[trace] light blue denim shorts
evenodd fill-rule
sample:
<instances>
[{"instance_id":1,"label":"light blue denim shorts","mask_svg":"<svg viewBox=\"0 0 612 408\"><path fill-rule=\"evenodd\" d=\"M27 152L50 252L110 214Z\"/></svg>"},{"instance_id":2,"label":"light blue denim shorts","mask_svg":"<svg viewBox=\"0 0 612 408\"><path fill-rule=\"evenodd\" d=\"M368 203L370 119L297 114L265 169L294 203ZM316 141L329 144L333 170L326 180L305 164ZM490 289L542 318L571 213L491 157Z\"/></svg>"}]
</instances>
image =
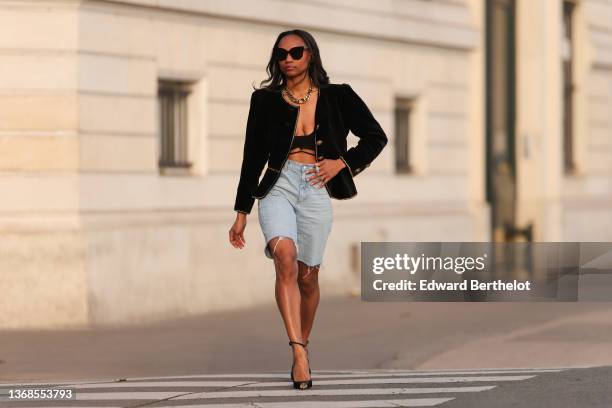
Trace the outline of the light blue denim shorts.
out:
<instances>
[{"instance_id":1,"label":"light blue denim shorts","mask_svg":"<svg viewBox=\"0 0 612 408\"><path fill-rule=\"evenodd\" d=\"M305 173L309 169L315 167L315 163L309 164L287 159L275 184L265 196L258 200L258 217L265 241L264 253L267 258L274 259L268 244L274 238L278 236L292 239L296 245L297 253L297 259L310 267L319 266L322 262L328 237L331 231L333 220L333 213L331 199L325 186L320 187L309 184L314 181L309 179L316 173Z\"/></svg>"}]
</instances>

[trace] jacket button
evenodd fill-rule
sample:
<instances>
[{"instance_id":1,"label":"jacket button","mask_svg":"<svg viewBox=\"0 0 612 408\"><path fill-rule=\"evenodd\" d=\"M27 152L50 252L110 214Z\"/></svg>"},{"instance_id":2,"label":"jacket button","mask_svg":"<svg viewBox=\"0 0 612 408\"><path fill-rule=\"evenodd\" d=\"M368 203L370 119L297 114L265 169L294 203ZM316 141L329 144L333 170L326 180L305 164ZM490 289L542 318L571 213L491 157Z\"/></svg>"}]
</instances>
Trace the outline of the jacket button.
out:
<instances>
[{"instance_id":1,"label":"jacket button","mask_svg":"<svg viewBox=\"0 0 612 408\"><path fill-rule=\"evenodd\" d=\"M319 139L319 141L318 139L316 143L318 144L316 145L320 145L324 142L323 141Z\"/></svg>"}]
</instances>

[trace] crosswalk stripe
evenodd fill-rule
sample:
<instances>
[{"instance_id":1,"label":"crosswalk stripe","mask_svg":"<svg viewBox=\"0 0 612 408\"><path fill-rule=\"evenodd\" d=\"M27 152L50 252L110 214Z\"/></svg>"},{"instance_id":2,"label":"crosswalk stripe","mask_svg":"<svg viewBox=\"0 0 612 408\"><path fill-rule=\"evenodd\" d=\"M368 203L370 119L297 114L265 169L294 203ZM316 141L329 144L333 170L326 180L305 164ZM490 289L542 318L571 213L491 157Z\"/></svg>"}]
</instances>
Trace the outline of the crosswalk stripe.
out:
<instances>
[{"instance_id":1,"label":"crosswalk stripe","mask_svg":"<svg viewBox=\"0 0 612 408\"><path fill-rule=\"evenodd\" d=\"M559 372L564 370L553 369L548 370L540 370L536 371L530 370L514 370L478 371L471 370L448 372L450 371L428 372L409 371L383 372L353 371L336 374L326 374L326 371L316 370L311 371L318 378L343 378L362 377L366 376L371 377L383 377L406 376L414 377L421 376L467 375L490 374L521 374L550 373ZM250 379L259 378L277 378L280 376L285 376L289 374L289 370L280 372L263 374L240 374L218 375L185 376L167 377L152 377L134 378L130 377L128 381L153 380L162 378L165 380L175 379L204 378L246 378Z\"/></svg>"},{"instance_id":2,"label":"crosswalk stripe","mask_svg":"<svg viewBox=\"0 0 612 408\"><path fill-rule=\"evenodd\" d=\"M148 387L149 388L180 387L282 387L290 383L289 378L285 381L264 382L252 381L176 381L122 382L102 383L61 385L56 388L91 389L106 389L129 388L135 389ZM358 385L369 384L440 383L483 381L489 382L496 381L518 381L528 379L535 376L490 376L436 377L365 378L351 379L344 379L336 380L322 379L314 374L313 379L319 385Z\"/></svg>"},{"instance_id":3,"label":"crosswalk stripe","mask_svg":"<svg viewBox=\"0 0 612 408\"><path fill-rule=\"evenodd\" d=\"M313 370L312 372L316 374L318 378L346 378L362 376L382 377L399 375L410 376L428 376L490 374L515 374L538 373L551 373L564 371L564 368L544 369L512 369L494 370L482 369L476 370L461 370L457 371L451 370L414 371L400 370L377 370L373 371L363 370ZM288 370L284 371L264 373L210 374L188 375L154 377L130 377L126 380L132 381L149 380L171 380L175 379L236 378L246 378L250 379L259 378L276 378L287 374ZM35 385L62 385L81 384L114 383L117 379L109 379L105 380L95 379L88 380L83 378L82 380L57 381L22 382L2 383L0 387L8 387L18 385L24 386ZM327 373L338 373L336 374L325 374Z\"/></svg>"},{"instance_id":4,"label":"crosswalk stripe","mask_svg":"<svg viewBox=\"0 0 612 408\"><path fill-rule=\"evenodd\" d=\"M502 369L483 369L467 370L463 369L449 370L410 370L388 369L364 370L311 370L322 375L338 376L345 375L359 375L359 374L383 376L392 374L417 375L441 375L484 374L517 374L538 372L545 373L552 373L565 370L565 368L541 368L537 369L527 368L506 368ZM157 377L130 377L129 381L150 380L157 380L161 378L170 380L175 379L202 378L274 378L286 371L272 371L265 373L246 373L224 374L195 374ZM83 382L75 379L74 383Z\"/></svg>"},{"instance_id":5,"label":"crosswalk stripe","mask_svg":"<svg viewBox=\"0 0 612 408\"><path fill-rule=\"evenodd\" d=\"M367 373L359 373L361 372L346 374L326 374L313 370L312 372L317 374L317 378L330 378L334 377L341 378L346 378L362 376L375 377L409 376L436 376L455 375L502 374L523 374L546 373L559 372L563 370L541 370L536 372L527 370L513 371L506 370L490 371L486 372L470 371L444 372L404 372L374 373L373 372Z\"/></svg>"},{"instance_id":6,"label":"crosswalk stripe","mask_svg":"<svg viewBox=\"0 0 612 408\"><path fill-rule=\"evenodd\" d=\"M535 377L535 375L523 375L519 376L481 376L443 377L427 377L405 378L365 379L341 380L316 380L317 385L350 385L373 384L385 384L408 383L440 383L463 382L480 382L484 381L488 382L497 381L519 381L529 379ZM259 382L242 385L241 387L273 387L284 386L287 382ZM313 375L313 383L315 378Z\"/></svg>"},{"instance_id":7,"label":"crosswalk stripe","mask_svg":"<svg viewBox=\"0 0 612 408\"><path fill-rule=\"evenodd\" d=\"M70 385L74 384L95 383L108 383L110 380L102 380L99 379L95 380L81 380L59 381L51 381L29 382L18 382L6 383L0 384L0 387L6 388L10 387L21 386L25 386L48 385Z\"/></svg>"},{"instance_id":8,"label":"crosswalk stripe","mask_svg":"<svg viewBox=\"0 0 612 408\"><path fill-rule=\"evenodd\" d=\"M117 388L132 388L155 387L159 388L164 387L233 387L245 385L252 383L260 384L259 382L246 380L242 381L164 381L133 382L132 381L92 384L78 384L70 386L63 385L59 388L90 389ZM286 382L290 381L288 377Z\"/></svg>"},{"instance_id":9,"label":"crosswalk stripe","mask_svg":"<svg viewBox=\"0 0 612 408\"><path fill-rule=\"evenodd\" d=\"M319 376L340 376L344 375L348 376L369 375L379 376L396 375L408 375L412 376L433 375L454 375L487 374L509 374L536 373L534 372L549 373L562 371L565 369L546 369L510 369L488 370L483 369L473 370L393 370L345 370L311 370ZM212 378L273 378L285 373L285 370L280 372L258 373L228 374L212 374L190 375L175 376L153 377L130 377L129 380L153 380L161 378L166 379ZM334 374L325 374L327 373L336 373Z\"/></svg>"},{"instance_id":10,"label":"crosswalk stripe","mask_svg":"<svg viewBox=\"0 0 612 408\"><path fill-rule=\"evenodd\" d=\"M385 378L378 378L378 376L367 376L370 378L357 378L334 376L321 376L313 374L313 380L322 385L341 385L364 384L375 383L373 384L396 383L432 383L482 381L510 381L527 379L534 376L473 376L451 377L424 377L396 376ZM256 387L260 386L267 387L284 386L288 380L282 382L276 381L272 382L244 381L166 381L162 382L158 381L136 382L131 381L107 383L63 385L59 388L91 389L114 388L165 387L163 386L180 387L235 387L240 386L247 387L251 386Z\"/></svg>"},{"instance_id":11,"label":"crosswalk stripe","mask_svg":"<svg viewBox=\"0 0 612 408\"><path fill-rule=\"evenodd\" d=\"M290 389L276 390L258 390L248 391L235 389L224 391L198 392L191 392L187 394L183 392L158 392L136 391L127 392L123 391L102 393L76 393L76 400L139 400L172 398L174 400L188 400L232 398L276 397L299 396L334 396L357 395L387 395L410 394L443 393L456 393L481 392L495 388L495 386L481 386L477 387L409 388L390 388L328 389L312 388L305 392L301 390Z\"/></svg>"},{"instance_id":12,"label":"crosswalk stripe","mask_svg":"<svg viewBox=\"0 0 612 408\"><path fill-rule=\"evenodd\" d=\"M318 389L312 388L307 391L307 396L333 396L356 395L386 395L409 394L446 393L457 393L479 392L486 391L494 388L497 386L482 386L480 387L465 387L421 388L371 388L349 389L345 388L341 389ZM302 396L306 395L303 391L291 389L289 390L271 390L249 391L223 391L200 393L187 395L177 398L181 400L188 399L211 398L233 398L256 397Z\"/></svg>"},{"instance_id":13,"label":"crosswalk stripe","mask_svg":"<svg viewBox=\"0 0 612 408\"><path fill-rule=\"evenodd\" d=\"M435 406L454 399L455 398L420 398L418 399L378 400L372 400L334 401L291 401L289 405L292 408L363 408L396 407L414 407ZM255 406L259 408L286 408L289 404L285 402L257 402L256 405L250 404L221 404L217 406L225 408L252 408ZM178 406L172 405L172 408L210 408L212 405L201 404L199 405L194 405ZM156 407L162 407L162 405L156 405Z\"/></svg>"}]
</instances>

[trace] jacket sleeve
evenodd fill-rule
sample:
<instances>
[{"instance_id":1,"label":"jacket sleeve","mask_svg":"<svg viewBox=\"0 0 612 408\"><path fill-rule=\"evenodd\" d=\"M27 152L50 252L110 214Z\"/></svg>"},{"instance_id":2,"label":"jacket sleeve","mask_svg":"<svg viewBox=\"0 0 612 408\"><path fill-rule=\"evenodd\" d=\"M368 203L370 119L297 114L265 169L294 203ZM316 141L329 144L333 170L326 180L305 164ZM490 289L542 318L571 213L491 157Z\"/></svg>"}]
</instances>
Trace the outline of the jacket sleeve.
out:
<instances>
[{"instance_id":1,"label":"jacket sleeve","mask_svg":"<svg viewBox=\"0 0 612 408\"><path fill-rule=\"evenodd\" d=\"M261 104L258 100L258 93L256 89L251 95L250 104L246 128L242 162L239 181L237 189L234 207L235 211L249 214L253 206L255 199L252 194L255 189L264 166L268 158L267 155L266 145L262 137L260 124L263 123L262 117L260 111Z\"/></svg>"},{"instance_id":2,"label":"jacket sleeve","mask_svg":"<svg viewBox=\"0 0 612 408\"><path fill-rule=\"evenodd\" d=\"M343 83L342 86L345 117L351 131L359 140L356 146L350 148L341 158L349 169L353 178L371 164L372 161L377 157L388 142L388 138L380 125L364 102L349 84Z\"/></svg>"}]
</instances>

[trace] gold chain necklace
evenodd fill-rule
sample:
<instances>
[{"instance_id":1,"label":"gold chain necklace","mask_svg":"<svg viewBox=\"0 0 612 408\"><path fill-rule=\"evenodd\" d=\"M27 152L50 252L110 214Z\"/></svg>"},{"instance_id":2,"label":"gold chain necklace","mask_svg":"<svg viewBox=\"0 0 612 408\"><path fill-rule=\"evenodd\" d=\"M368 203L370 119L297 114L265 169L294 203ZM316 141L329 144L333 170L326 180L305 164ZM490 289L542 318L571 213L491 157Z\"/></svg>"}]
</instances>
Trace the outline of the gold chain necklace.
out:
<instances>
[{"instance_id":1,"label":"gold chain necklace","mask_svg":"<svg viewBox=\"0 0 612 408\"><path fill-rule=\"evenodd\" d=\"M306 103L309 99L311 95L313 89L311 84L305 96L301 98L296 98L287 87L286 85L283 90L283 94L287 95L290 100L294 103L298 104L302 104Z\"/></svg>"}]
</instances>

